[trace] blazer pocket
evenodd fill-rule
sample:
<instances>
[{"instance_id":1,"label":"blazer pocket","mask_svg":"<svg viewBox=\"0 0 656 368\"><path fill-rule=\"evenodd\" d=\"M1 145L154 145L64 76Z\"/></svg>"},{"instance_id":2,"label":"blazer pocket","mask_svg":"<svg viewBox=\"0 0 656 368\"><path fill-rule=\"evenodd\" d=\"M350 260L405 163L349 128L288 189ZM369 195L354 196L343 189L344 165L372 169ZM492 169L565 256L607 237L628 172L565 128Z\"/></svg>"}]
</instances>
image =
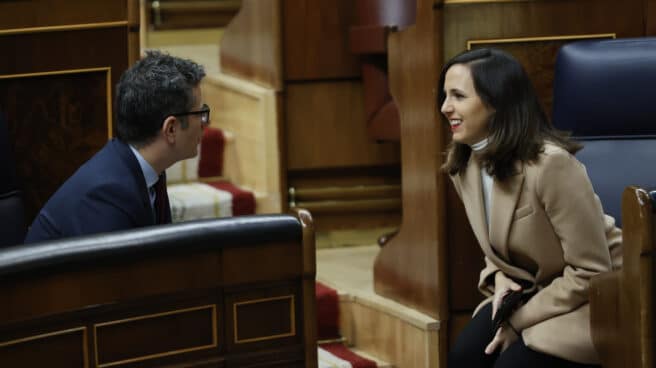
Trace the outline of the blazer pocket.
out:
<instances>
[{"instance_id":1,"label":"blazer pocket","mask_svg":"<svg viewBox=\"0 0 656 368\"><path fill-rule=\"evenodd\" d=\"M513 219L516 220L526 217L530 215L534 212L533 208L530 204L523 207L519 208L515 211Z\"/></svg>"}]
</instances>

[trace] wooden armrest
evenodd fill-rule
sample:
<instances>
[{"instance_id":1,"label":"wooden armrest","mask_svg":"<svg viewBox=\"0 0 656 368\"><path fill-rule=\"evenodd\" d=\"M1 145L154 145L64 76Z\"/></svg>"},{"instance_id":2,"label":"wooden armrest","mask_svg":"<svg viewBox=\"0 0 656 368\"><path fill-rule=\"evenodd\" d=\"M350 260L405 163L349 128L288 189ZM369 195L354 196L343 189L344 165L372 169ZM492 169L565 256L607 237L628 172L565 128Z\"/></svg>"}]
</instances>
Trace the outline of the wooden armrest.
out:
<instances>
[{"instance_id":1,"label":"wooden armrest","mask_svg":"<svg viewBox=\"0 0 656 368\"><path fill-rule=\"evenodd\" d=\"M602 361L604 368L617 367L623 367L623 354L621 341L622 337L620 330L620 319L619 300L621 271L618 270L604 273L593 277L590 281L590 318L591 332L594 345Z\"/></svg>"}]
</instances>

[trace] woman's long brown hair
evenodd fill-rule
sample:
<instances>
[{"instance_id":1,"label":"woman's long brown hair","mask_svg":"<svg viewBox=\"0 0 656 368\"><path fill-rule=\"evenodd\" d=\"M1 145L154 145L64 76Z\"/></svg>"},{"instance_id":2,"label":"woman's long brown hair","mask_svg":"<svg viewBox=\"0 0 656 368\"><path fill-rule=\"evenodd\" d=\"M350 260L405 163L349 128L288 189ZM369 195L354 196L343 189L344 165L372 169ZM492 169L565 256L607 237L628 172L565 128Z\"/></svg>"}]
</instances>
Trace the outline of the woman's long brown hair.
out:
<instances>
[{"instance_id":1,"label":"woman's long brown hair","mask_svg":"<svg viewBox=\"0 0 656 368\"><path fill-rule=\"evenodd\" d=\"M573 154L582 148L580 144L571 140L568 133L557 130L552 126L539 102L529 78L520 63L510 55L500 50L484 48L465 52L450 60L442 70L439 83L439 107L443 104L446 97L444 89L445 75L449 68L457 63L469 66L476 91L483 103L495 110L489 121L489 136L488 145L481 154L481 163L488 173L496 179L502 181L515 174L515 165L518 161L525 162L535 161L542 150L545 142L552 142ZM441 168L453 176L465 170L471 154L471 148L467 145L452 141L447 150L447 161Z\"/></svg>"}]
</instances>

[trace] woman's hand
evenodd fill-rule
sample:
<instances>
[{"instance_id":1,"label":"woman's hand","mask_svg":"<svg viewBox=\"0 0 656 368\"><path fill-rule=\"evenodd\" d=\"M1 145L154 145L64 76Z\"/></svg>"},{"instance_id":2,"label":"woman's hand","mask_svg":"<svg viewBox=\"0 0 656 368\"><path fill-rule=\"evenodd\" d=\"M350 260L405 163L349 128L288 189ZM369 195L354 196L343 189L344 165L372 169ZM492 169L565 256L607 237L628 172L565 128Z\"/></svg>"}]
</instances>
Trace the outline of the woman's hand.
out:
<instances>
[{"instance_id":1,"label":"woman's hand","mask_svg":"<svg viewBox=\"0 0 656 368\"><path fill-rule=\"evenodd\" d=\"M522 290L522 287L511 279L505 276L502 271L497 271L495 274L495 292L494 297L492 303L492 314L491 318L494 319L497 311L504 297L511 291L518 291Z\"/></svg>"},{"instance_id":2,"label":"woman's hand","mask_svg":"<svg viewBox=\"0 0 656 368\"><path fill-rule=\"evenodd\" d=\"M499 270L495 275L495 292L492 304L492 319L494 319L503 299L509 292L522 290L522 287L511 279L507 277ZM501 347L501 351L503 351L520 337L517 334L506 322L497 330L495 336L485 349L486 354L492 354Z\"/></svg>"},{"instance_id":3,"label":"woman's hand","mask_svg":"<svg viewBox=\"0 0 656 368\"><path fill-rule=\"evenodd\" d=\"M500 348L502 352L508 348L512 343L516 341L519 337L514 331L508 324L503 324L497 331L492 341L489 343L485 349L485 353L489 355L492 354Z\"/></svg>"}]
</instances>

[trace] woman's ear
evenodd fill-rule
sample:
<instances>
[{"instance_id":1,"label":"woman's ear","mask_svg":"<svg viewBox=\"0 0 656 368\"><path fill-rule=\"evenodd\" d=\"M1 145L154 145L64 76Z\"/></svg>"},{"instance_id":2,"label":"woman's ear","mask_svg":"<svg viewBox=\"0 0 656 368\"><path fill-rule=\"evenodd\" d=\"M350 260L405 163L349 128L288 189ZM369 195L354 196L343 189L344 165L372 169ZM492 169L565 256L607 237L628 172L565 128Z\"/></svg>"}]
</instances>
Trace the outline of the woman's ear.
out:
<instances>
[{"instance_id":1,"label":"woman's ear","mask_svg":"<svg viewBox=\"0 0 656 368\"><path fill-rule=\"evenodd\" d=\"M175 140L179 124L177 124L177 118L173 116L168 116L164 121L161 128L161 133L165 138L167 142L171 144L175 143Z\"/></svg>"}]
</instances>

